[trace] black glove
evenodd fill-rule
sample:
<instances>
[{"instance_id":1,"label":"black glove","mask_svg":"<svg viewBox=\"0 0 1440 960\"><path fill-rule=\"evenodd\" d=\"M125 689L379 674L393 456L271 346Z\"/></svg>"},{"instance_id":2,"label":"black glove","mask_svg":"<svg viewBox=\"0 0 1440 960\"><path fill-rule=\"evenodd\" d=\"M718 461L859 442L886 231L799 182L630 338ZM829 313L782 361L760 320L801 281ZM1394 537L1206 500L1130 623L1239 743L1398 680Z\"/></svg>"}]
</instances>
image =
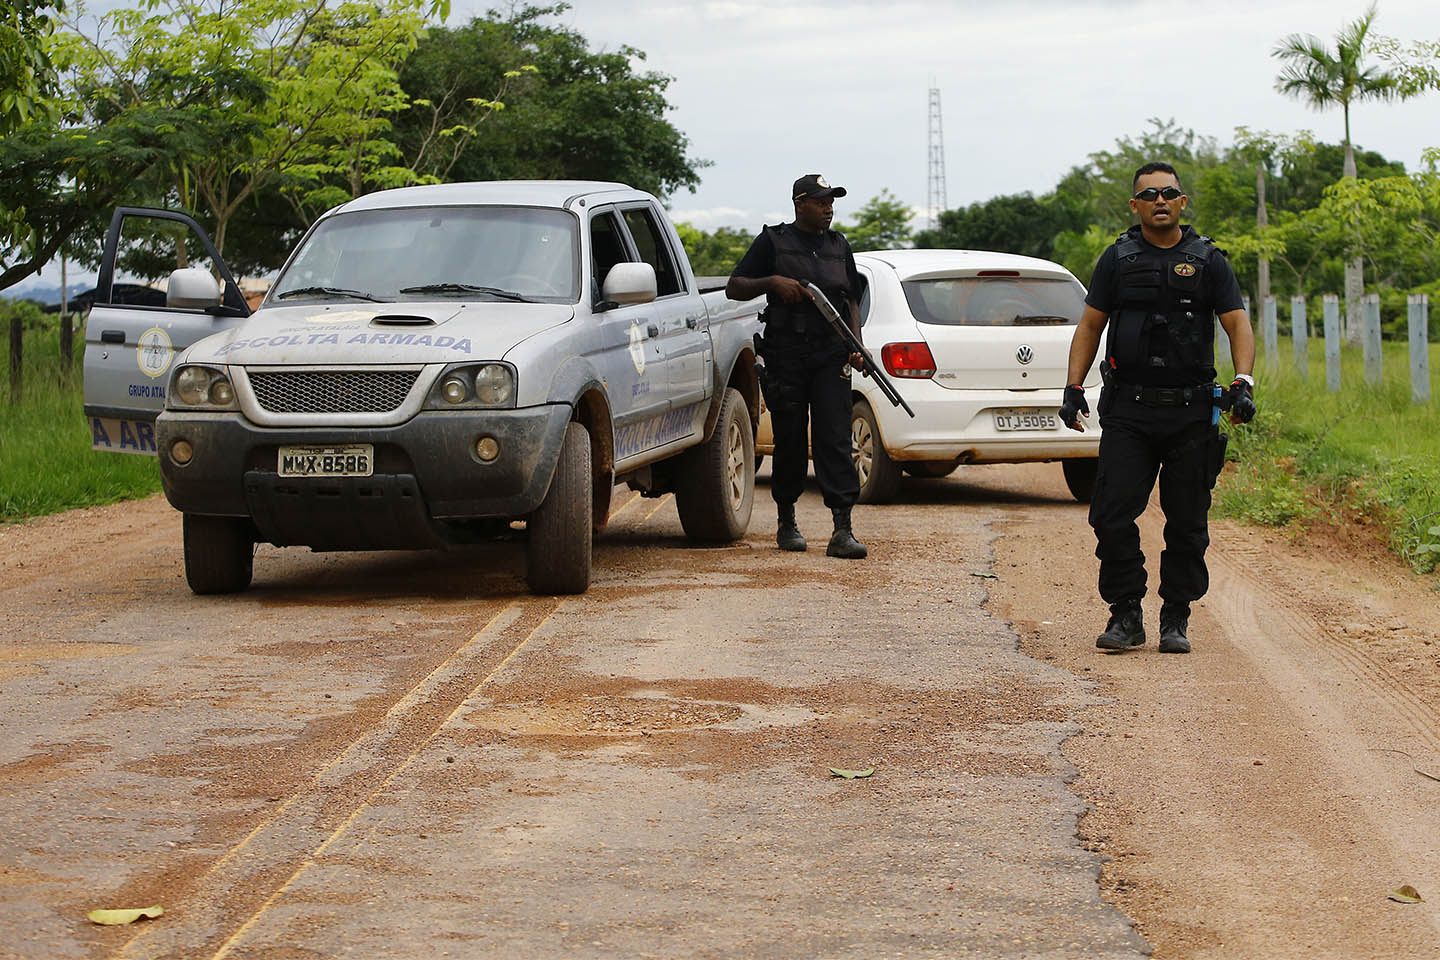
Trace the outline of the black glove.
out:
<instances>
[{"instance_id":1,"label":"black glove","mask_svg":"<svg viewBox=\"0 0 1440 960\"><path fill-rule=\"evenodd\" d=\"M1253 398L1253 387L1243 379L1236 378L1229 387L1230 415L1231 423L1242 424L1250 422L1254 417L1257 411Z\"/></svg>"},{"instance_id":2,"label":"black glove","mask_svg":"<svg viewBox=\"0 0 1440 960\"><path fill-rule=\"evenodd\" d=\"M1082 413L1088 418L1090 411L1084 392L1083 386L1076 384L1066 385L1064 391L1063 402L1059 409L1059 418L1069 429L1084 430L1077 422L1078 415Z\"/></svg>"}]
</instances>

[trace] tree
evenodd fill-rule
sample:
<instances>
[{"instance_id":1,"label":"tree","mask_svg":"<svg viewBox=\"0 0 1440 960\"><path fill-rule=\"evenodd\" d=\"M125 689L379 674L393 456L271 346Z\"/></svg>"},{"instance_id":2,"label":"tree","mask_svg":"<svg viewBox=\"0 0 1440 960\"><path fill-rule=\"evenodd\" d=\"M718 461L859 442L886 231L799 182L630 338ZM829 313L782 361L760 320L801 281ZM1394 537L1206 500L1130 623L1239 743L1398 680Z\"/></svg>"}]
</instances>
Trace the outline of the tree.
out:
<instances>
[{"instance_id":1,"label":"tree","mask_svg":"<svg viewBox=\"0 0 1440 960\"><path fill-rule=\"evenodd\" d=\"M910 243L912 233L909 223L913 216L913 211L885 188L880 193L868 200L857 213L856 224L849 226L836 224L834 229L845 234L853 250L858 252L872 250L903 248Z\"/></svg>"},{"instance_id":2,"label":"tree","mask_svg":"<svg viewBox=\"0 0 1440 960\"><path fill-rule=\"evenodd\" d=\"M687 223L679 222L675 226L690 261L693 272L698 276L728 276L744 255L753 239L749 233L732 227L719 227L712 233L706 233Z\"/></svg>"},{"instance_id":3,"label":"tree","mask_svg":"<svg viewBox=\"0 0 1440 960\"><path fill-rule=\"evenodd\" d=\"M1252 131L1242 125L1236 129L1235 154L1244 161L1253 164L1256 177L1256 238L1262 245L1267 239L1269 222L1268 211L1267 180L1273 173L1275 167L1285 159L1298 153L1313 150L1314 144L1308 131L1302 131L1294 136L1289 136L1262 131ZM1256 250L1257 260L1257 303L1262 303L1270 294L1270 252L1264 249Z\"/></svg>"},{"instance_id":4,"label":"tree","mask_svg":"<svg viewBox=\"0 0 1440 960\"><path fill-rule=\"evenodd\" d=\"M0 137L37 118L53 119L54 109L51 100L55 84L55 71L47 49L48 36L53 32L53 19L46 12L47 7L56 11L63 9L63 0L56 0L50 4L22 3L10 5L0 15Z\"/></svg>"},{"instance_id":5,"label":"tree","mask_svg":"<svg viewBox=\"0 0 1440 960\"><path fill-rule=\"evenodd\" d=\"M472 137L446 165L447 177L459 180L523 178L617 180L664 197L683 187L693 190L707 161L687 157L688 139L665 117L670 108L664 94L672 78L654 71L636 72L633 64L644 61L644 53L627 45L611 52L592 52L582 34L548 21L569 8L564 2L548 6L522 6L502 17L494 12L457 29L435 28L426 33L401 74L402 87L418 106L395 120L394 137L406 157L420 156L423 140L436 126L435 105L503 100L505 108L487 113L484 137ZM523 71L507 80L506 72Z\"/></svg>"},{"instance_id":6,"label":"tree","mask_svg":"<svg viewBox=\"0 0 1440 960\"><path fill-rule=\"evenodd\" d=\"M1378 10L1373 2L1363 16L1342 28L1335 38L1335 51L1314 35L1293 34L1283 39L1271 53L1284 64L1276 80L1276 90L1298 99L1317 111L1339 104L1343 112L1345 156L1344 177L1356 178L1350 123L1350 104L1373 100L1390 100L1404 93L1395 74L1366 63L1369 46L1367 40ZM1346 328L1349 339L1358 339L1360 326L1357 312L1359 300L1363 292L1363 263L1358 251L1353 251L1345 272Z\"/></svg>"},{"instance_id":7,"label":"tree","mask_svg":"<svg viewBox=\"0 0 1440 960\"><path fill-rule=\"evenodd\" d=\"M1050 259L1053 255L1053 241L1057 234L1081 225L1068 221L1065 208L1044 198L1038 199L1028 193L998 196L954 210L941 212L937 229L922 232L916 236L916 246L926 248L974 249L999 251Z\"/></svg>"},{"instance_id":8,"label":"tree","mask_svg":"<svg viewBox=\"0 0 1440 960\"><path fill-rule=\"evenodd\" d=\"M177 147L153 188L209 219L217 248L224 248L230 223L242 206L268 187L287 192L301 204L333 201L371 187L406 182L407 173L391 164L393 146L383 136L389 115L405 105L395 68L413 48L427 18L448 11L448 0L343 0L147 0L141 10L117 9L101 17L88 35L79 12L63 40L72 71L72 104L85 120L100 121L158 105L186 113L186 127L170 129Z\"/></svg>"}]
</instances>

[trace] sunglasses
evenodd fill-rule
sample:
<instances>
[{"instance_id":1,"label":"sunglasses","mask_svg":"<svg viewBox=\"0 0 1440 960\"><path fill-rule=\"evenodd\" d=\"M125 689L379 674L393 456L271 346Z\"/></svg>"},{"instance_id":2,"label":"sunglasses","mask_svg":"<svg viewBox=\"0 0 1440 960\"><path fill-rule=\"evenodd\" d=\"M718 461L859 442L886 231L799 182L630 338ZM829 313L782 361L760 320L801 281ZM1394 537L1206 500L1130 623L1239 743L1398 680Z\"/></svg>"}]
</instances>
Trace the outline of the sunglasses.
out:
<instances>
[{"instance_id":1,"label":"sunglasses","mask_svg":"<svg viewBox=\"0 0 1440 960\"><path fill-rule=\"evenodd\" d=\"M1132 198L1146 202L1153 202L1162 197L1167 200L1173 201L1183 195L1182 191L1176 187L1168 186L1158 189L1153 187L1142 189L1134 194Z\"/></svg>"}]
</instances>

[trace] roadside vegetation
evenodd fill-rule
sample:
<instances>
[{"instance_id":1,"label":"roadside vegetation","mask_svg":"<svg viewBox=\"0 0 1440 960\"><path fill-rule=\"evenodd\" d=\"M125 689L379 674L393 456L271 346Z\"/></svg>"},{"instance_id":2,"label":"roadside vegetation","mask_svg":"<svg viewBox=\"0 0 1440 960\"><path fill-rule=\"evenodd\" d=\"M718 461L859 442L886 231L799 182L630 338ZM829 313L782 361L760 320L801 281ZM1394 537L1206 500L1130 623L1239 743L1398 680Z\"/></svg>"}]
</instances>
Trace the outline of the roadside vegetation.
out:
<instances>
[{"instance_id":1,"label":"roadside vegetation","mask_svg":"<svg viewBox=\"0 0 1440 960\"><path fill-rule=\"evenodd\" d=\"M1432 382L1429 404L1412 402L1407 344L1384 342L1384 379L1376 388L1366 383L1359 349L1342 350L1341 392L1327 392L1323 341L1310 339L1308 375L1302 379L1293 368L1291 340L1281 338L1274 363L1258 357L1257 418L1248 426L1228 426L1230 465L1215 490L1215 514L1248 523L1288 528L1301 538L1317 523L1366 526L1418 573L1431 573L1440 565L1440 399ZM1430 370L1440 361L1440 344L1429 344Z\"/></svg>"},{"instance_id":2,"label":"roadside vegetation","mask_svg":"<svg viewBox=\"0 0 1440 960\"><path fill-rule=\"evenodd\" d=\"M84 349L77 331L74 363L70 377L61 374L57 318L43 314L26 304L0 303L0 315L8 332L10 315L25 309L29 322L25 328L23 383L17 403L12 396L8 367L0 387L0 522L10 522L71 509L145 496L160 490L158 467L152 457L93 452L82 408L81 374Z\"/></svg>"}]
</instances>

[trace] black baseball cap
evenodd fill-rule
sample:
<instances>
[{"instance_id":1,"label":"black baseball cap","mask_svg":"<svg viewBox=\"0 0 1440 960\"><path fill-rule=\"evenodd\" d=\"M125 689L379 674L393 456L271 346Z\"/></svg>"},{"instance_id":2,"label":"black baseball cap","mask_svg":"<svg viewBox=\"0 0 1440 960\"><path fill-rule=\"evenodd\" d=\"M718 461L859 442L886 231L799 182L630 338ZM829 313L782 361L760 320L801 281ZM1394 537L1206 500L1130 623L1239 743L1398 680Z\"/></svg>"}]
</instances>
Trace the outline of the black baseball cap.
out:
<instances>
[{"instance_id":1,"label":"black baseball cap","mask_svg":"<svg viewBox=\"0 0 1440 960\"><path fill-rule=\"evenodd\" d=\"M832 187L820 173L804 175L793 183L792 200L798 200L804 198L822 198L831 197L840 198L846 196L847 190L843 187Z\"/></svg>"}]
</instances>

